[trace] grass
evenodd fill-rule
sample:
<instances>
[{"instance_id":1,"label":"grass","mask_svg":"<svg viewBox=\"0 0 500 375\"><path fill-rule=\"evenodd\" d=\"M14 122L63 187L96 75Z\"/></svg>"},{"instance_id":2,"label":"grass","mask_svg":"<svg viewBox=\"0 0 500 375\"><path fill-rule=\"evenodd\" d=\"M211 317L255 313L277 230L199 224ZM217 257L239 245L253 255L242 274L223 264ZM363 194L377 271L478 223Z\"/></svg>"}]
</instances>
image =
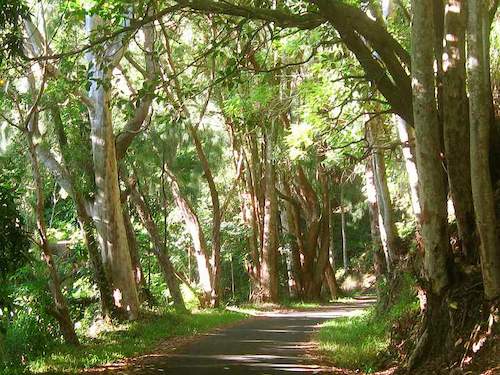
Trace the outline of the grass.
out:
<instances>
[{"instance_id":1,"label":"grass","mask_svg":"<svg viewBox=\"0 0 500 375\"><path fill-rule=\"evenodd\" d=\"M316 337L321 351L333 364L339 367L360 370L370 373L379 369L381 362L381 357L388 349L390 341L390 330L394 322L404 315L418 310L418 303L411 286L412 282L408 279L404 281L401 291L396 303L382 313L377 313L376 307L371 308L359 316L344 318L338 318L327 322L322 325Z\"/></svg>"},{"instance_id":2,"label":"grass","mask_svg":"<svg viewBox=\"0 0 500 375\"><path fill-rule=\"evenodd\" d=\"M360 316L351 318L339 318L323 324L318 334L317 338L320 344L320 350L338 367L354 369L360 369L366 372L370 372L376 369L377 365L378 354L388 347L388 341L385 322L374 318L373 310L370 311Z\"/></svg>"},{"instance_id":3,"label":"grass","mask_svg":"<svg viewBox=\"0 0 500 375\"><path fill-rule=\"evenodd\" d=\"M162 340L173 337L185 336L205 332L215 327L238 321L245 318L245 314L221 310L209 310L185 314L179 314L172 312L152 314L145 319L135 322L123 324L103 332L95 338L84 337L81 348L73 348L62 345L57 346L49 353L29 362L27 368L31 373L75 373L80 369L89 368L114 362L127 357L132 357L150 351Z\"/></svg>"}]
</instances>

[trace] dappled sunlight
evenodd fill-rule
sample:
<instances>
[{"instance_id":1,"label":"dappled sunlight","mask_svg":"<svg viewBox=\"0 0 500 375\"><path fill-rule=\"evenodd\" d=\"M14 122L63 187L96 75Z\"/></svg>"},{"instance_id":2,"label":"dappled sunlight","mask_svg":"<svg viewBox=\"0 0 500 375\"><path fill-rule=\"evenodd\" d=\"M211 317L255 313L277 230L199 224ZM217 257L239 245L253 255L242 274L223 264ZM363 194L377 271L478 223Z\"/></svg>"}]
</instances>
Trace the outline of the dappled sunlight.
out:
<instances>
[{"instance_id":1,"label":"dappled sunlight","mask_svg":"<svg viewBox=\"0 0 500 375\"><path fill-rule=\"evenodd\" d=\"M331 367L318 365L317 359L305 355L317 350L311 336L324 323L336 318L357 316L368 306L372 305L375 300L371 297L352 299L348 302L331 304L305 309L258 312L254 318L233 327L219 329L205 334L199 339L166 351L159 351L141 356L122 364L121 369L107 367L110 373L129 374L154 374L158 373L177 374L191 373L202 374L218 374L222 372L241 374L252 373L267 374L290 373L306 373L310 374L331 373Z\"/></svg>"},{"instance_id":2,"label":"dappled sunlight","mask_svg":"<svg viewBox=\"0 0 500 375\"><path fill-rule=\"evenodd\" d=\"M395 365L398 372L426 373L428 366L466 373L493 351L500 295L500 260L498 256L500 177L500 94L500 0L323 0L313 1L174 0L169 2L4 0L1 7L0 68L0 375L31 373L187 374L370 373Z\"/></svg>"},{"instance_id":3,"label":"dappled sunlight","mask_svg":"<svg viewBox=\"0 0 500 375\"><path fill-rule=\"evenodd\" d=\"M121 289L115 289L113 292L113 298L115 306L119 307L123 306L121 304L122 299L122 294L120 290Z\"/></svg>"},{"instance_id":4,"label":"dappled sunlight","mask_svg":"<svg viewBox=\"0 0 500 375\"><path fill-rule=\"evenodd\" d=\"M287 317L292 318L302 318L304 317L329 319L337 317L351 316L361 312L363 308L355 307L340 307L339 311L331 312L316 311L312 312L297 312L287 313ZM267 313L259 314L259 316L274 317L282 317L282 314L278 313L274 313L270 312L272 313Z\"/></svg>"},{"instance_id":5,"label":"dappled sunlight","mask_svg":"<svg viewBox=\"0 0 500 375\"><path fill-rule=\"evenodd\" d=\"M461 11L461 4L460 2L455 0L456 1L450 1L446 4L445 9L445 14L448 13L454 13L459 14Z\"/></svg>"},{"instance_id":6,"label":"dappled sunlight","mask_svg":"<svg viewBox=\"0 0 500 375\"><path fill-rule=\"evenodd\" d=\"M479 66L479 61L477 57L473 56L469 56L467 60L467 63L468 69L473 70L477 69Z\"/></svg>"}]
</instances>

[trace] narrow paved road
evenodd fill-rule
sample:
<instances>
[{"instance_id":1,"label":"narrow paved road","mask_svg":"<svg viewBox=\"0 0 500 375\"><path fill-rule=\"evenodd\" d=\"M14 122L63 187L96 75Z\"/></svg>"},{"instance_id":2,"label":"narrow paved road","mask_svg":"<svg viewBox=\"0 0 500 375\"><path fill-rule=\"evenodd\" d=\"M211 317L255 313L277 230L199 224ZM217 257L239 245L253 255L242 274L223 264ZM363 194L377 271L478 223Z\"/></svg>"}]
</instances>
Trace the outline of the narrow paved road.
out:
<instances>
[{"instance_id":1,"label":"narrow paved road","mask_svg":"<svg viewBox=\"0 0 500 375\"><path fill-rule=\"evenodd\" d=\"M145 355L134 367L118 373L125 374L174 374L178 375L191 374L209 375L222 374L283 374L290 373L313 374L324 374L329 372L327 368L323 368L305 354L311 349L310 336L320 323L333 318L356 315L373 302L368 299L359 299L352 303L342 304L334 304L313 310L262 313L258 316L232 327L220 329L204 335L199 339L172 352L163 354Z\"/></svg>"}]
</instances>

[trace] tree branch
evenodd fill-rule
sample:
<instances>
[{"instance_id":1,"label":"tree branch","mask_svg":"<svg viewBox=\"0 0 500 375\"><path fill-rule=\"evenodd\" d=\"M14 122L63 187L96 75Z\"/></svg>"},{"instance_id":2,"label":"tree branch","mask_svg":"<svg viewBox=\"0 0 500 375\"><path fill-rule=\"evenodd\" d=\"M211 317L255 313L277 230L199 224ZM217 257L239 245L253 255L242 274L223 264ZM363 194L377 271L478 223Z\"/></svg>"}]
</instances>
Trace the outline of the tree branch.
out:
<instances>
[{"instance_id":1,"label":"tree branch","mask_svg":"<svg viewBox=\"0 0 500 375\"><path fill-rule=\"evenodd\" d=\"M275 25L281 27L296 27L302 29L312 29L317 27L327 21L322 16L313 13L299 14L293 14L278 10L237 5L226 2L219 1L219 2L204 0L179 0L178 4L190 9L204 13L210 13L223 14L241 17L249 19L258 19L269 22L274 22Z\"/></svg>"},{"instance_id":2,"label":"tree branch","mask_svg":"<svg viewBox=\"0 0 500 375\"><path fill-rule=\"evenodd\" d=\"M158 74L159 68L154 55L154 24L144 27L144 40L145 62L146 69L142 71L138 69L144 75L145 79L143 86L147 91L137 107L134 113L125 126L124 131L117 135L115 140L116 144L116 150L117 160L120 160L125 155L126 151L136 136L141 130L142 125L147 118L154 98L155 84L155 80ZM133 66L135 61L130 55L128 60ZM138 63L135 64L140 67Z\"/></svg>"}]
</instances>

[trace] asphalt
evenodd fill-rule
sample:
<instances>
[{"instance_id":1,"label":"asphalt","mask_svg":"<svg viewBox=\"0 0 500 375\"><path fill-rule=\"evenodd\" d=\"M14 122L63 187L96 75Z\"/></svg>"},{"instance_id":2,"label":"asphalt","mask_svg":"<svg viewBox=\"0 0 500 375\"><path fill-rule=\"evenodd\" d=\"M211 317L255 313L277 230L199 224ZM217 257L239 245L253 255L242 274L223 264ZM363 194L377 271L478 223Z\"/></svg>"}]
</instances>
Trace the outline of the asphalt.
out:
<instances>
[{"instance_id":1,"label":"asphalt","mask_svg":"<svg viewBox=\"0 0 500 375\"><path fill-rule=\"evenodd\" d=\"M351 303L329 305L313 310L269 312L259 314L255 317L234 326L213 331L186 345L182 346L173 352L147 355L131 368L113 373L130 375L173 374L179 375L190 374L210 375L229 374L323 374L330 373L330 369L318 363L318 359L306 354L312 350L311 335L322 322L339 317L356 315L373 302L369 299L359 299Z\"/></svg>"}]
</instances>

